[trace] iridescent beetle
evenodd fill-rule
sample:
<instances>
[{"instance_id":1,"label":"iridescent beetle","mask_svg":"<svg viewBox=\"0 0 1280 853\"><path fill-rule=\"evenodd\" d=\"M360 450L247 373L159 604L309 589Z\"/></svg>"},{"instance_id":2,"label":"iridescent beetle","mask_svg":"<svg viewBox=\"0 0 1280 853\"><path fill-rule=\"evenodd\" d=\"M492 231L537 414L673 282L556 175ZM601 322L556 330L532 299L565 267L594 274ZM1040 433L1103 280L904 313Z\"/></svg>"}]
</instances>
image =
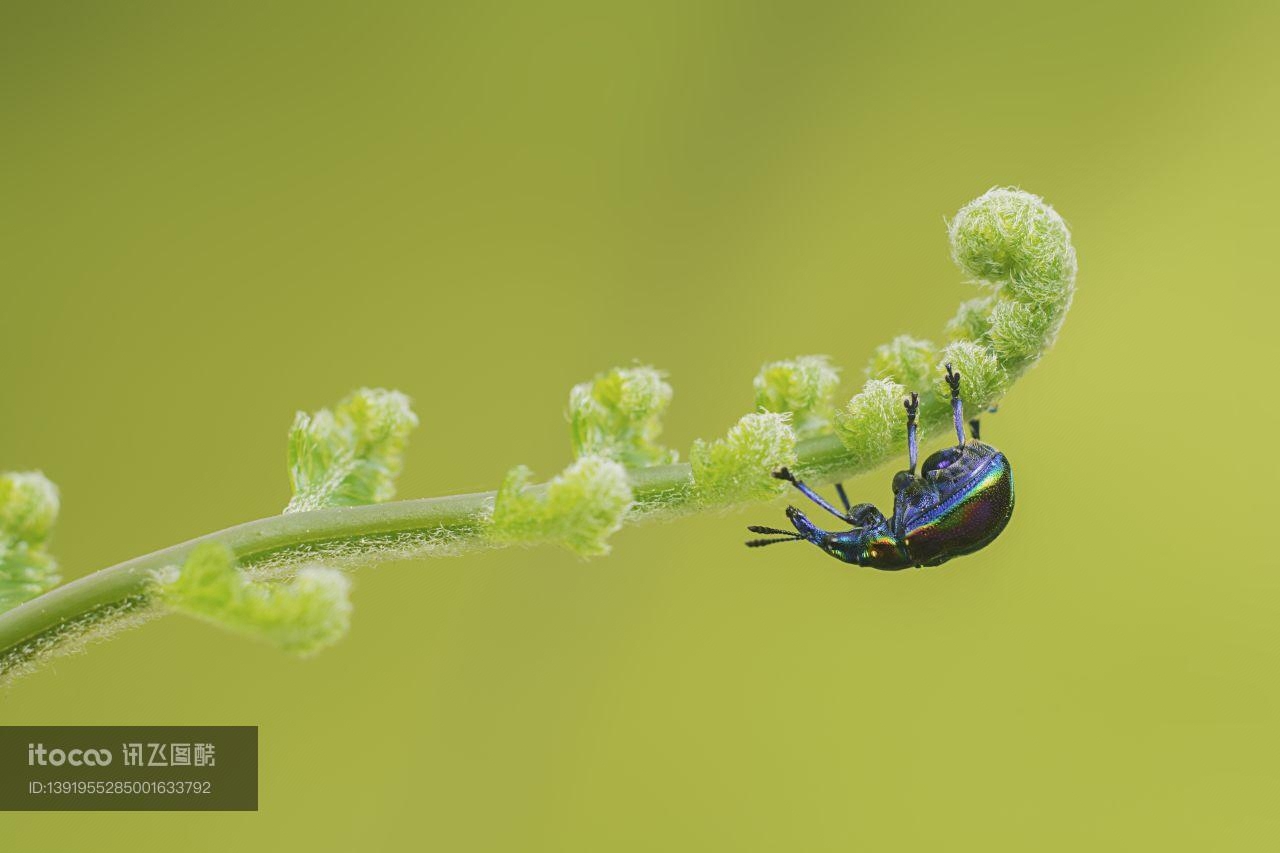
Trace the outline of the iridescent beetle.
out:
<instances>
[{"instance_id":1,"label":"iridescent beetle","mask_svg":"<svg viewBox=\"0 0 1280 853\"><path fill-rule=\"evenodd\" d=\"M935 452L924 462L919 477L915 474L918 456L917 426L918 396L914 391L905 402L910 468L895 475L892 486L895 498L893 518L889 520L869 502L851 506L842 484L835 485L845 511L838 510L784 467L773 475L788 482L821 507L854 527L847 531L828 531L818 528L796 506L787 507L787 514L796 532L761 526L749 526L750 532L781 537L747 541L748 548L790 541L809 541L843 562L884 570L937 566L951 559L980 550L995 539L1006 526L1013 512L1014 496L1011 466L1003 453L979 440L978 420L970 421L973 439L965 441L960 390L960 374L947 363L946 368L958 445Z\"/></svg>"}]
</instances>

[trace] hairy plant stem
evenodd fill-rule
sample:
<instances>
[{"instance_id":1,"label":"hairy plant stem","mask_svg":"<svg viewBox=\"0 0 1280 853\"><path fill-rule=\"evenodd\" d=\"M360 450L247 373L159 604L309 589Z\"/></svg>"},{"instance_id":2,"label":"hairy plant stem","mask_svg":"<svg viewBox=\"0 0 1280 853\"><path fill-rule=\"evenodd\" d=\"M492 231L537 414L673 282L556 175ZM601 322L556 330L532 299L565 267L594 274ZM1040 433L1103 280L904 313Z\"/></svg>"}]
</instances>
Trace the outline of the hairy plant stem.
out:
<instances>
[{"instance_id":1,"label":"hairy plant stem","mask_svg":"<svg viewBox=\"0 0 1280 853\"><path fill-rule=\"evenodd\" d=\"M298 564L317 554L340 553L339 562L354 564L398 556L401 552L386 545L418 535L448 545L416 556L451 554L501 545L485 537L486 520L492 507L494 492L478 493L298 512L247 522L108 567L54 589L0 615L0 679L24 662L23 647L42 647L41 637L56 638L62 626L93 619L95 612L110 616L145 608L156 572L179 565L198 544L211 541L227 545L244 571L252 573L281 565ZM629 470L635 504L627 519L631 522L689 514L698 510L689 463L676 463ZM836 436L823 435L800 442L798 467L814 483L828 483L860 472Z\"/></svg>"},{"instance_id":2,"label":"hairy plant stem","mask_svg":"<svg viewBox=\"0 0 1280 853\"><path fill-rule=\"evenodd\" d=\"M963 207L948 226L953 258L966 275L990 288L985 295L966 301L948 326L945 346L903 335L876 349L864 388L837 409L838 373L823 355L766 364L755 380L756 410L743 416L721 439L694 441L685 465L657 441L672 392L659 371L647 366L620 368L574 387L569 400L575 461L542 486L531 486L525 466L511 468L498 491L378 504L393 494L409 431L418 422L404 394L386 389L358 389L332 409L297 416L290 432L289 468L295 496L285 514L239 525L96 572L0 613L0 679L31 670L39 661L173 609L306 655L334 641L345 631L350 610L346 580L336 570L307 565L350 566L384 560L449 555L507 544L556 542L584 556L608 553L607 540L620 524L716 509L780 495L786 488L768 474L788 464L814 485L832 483L879 466L902 454L906 440L903 401L908 390L920 390L920 440L951 429L950 391L937 380L943 364L965 377L965 407L972 418L996 403L1053 342L1072 300L1077 266L1066 223L1041 198L1016 189L996 187ZM57 511L57 489L37 472L0 474L0 608L56 583L56 564L44 548ZM263 583L295 575L287 585Z\"/></svg>"}]
</instances>

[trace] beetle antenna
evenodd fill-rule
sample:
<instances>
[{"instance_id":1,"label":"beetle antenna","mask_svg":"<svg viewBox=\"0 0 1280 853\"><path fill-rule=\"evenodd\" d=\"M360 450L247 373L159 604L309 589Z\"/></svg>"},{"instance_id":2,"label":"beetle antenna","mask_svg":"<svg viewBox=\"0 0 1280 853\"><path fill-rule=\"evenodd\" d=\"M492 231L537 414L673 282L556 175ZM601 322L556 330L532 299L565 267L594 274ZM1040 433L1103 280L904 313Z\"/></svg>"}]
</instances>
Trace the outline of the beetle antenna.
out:
<instances>
[{"instance_id":1,"label":"beetle antenna","mask_svg":"<svg viewBox=\"0 0 1280 853\"><path fill-rule=\"evenodd\" d=\"M747 547L762 547L766 545L790 541L798 541L804 538L795 532L759 525L753 525L746 528L753 533L774 535L782 538L762 539L757 539L746 542Z\"/></svg>"},{"instance_id":2,"label":"beetle antenna","mask_svg":"<svg viewBox=\"0 0 1280 853\"><path fill-rule=\"evenodd\" d=\"M785 542L801 541L802 537L792 535L784 538L748 540L745 545L750 548L763 547L767 545L777 544Z\"/></svg>"},{"instance_id":3,"label":"beetle antenna","mask_svg":"<svg viewBox=\"0 0 1280 853\"><path fill-rule=\"evenodd\" d=\"M959 446L963 447L965 443L965 438L963 418L963 408L960 391L960 385L961 375L959 371L953 371L951 363L946 363L946 380L950 388L953 419Z\"/></svg>"},{"instance_id":4,"label":"beetle antenna","mask_svg":"<svg viewBox=\"0 0 1280 853\"><path fill-rule=\"evenodd\" d=\"M776 535L791 536L798 536L794 531L780 529L764 526L756 525L752 525L747 528L752 533Z\"/></svg>"}]
</instances>

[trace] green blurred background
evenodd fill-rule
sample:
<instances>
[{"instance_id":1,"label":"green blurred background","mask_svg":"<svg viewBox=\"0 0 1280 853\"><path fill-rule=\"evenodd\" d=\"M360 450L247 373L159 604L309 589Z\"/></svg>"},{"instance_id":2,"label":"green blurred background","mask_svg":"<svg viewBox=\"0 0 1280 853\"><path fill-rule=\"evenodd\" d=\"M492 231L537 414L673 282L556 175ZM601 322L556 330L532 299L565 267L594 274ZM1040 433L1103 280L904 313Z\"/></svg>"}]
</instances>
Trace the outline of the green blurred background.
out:
<instances>
[{"instance_id":1,"label":"green blurred background","mask_svg":"<svg viewBox=\"0 0 1280 853\"><path fill-rule=\"evenodd\" d=\"M673 447L720 433L752 405L751 377L763 361L814 351L834 356L853 391L874 346L901 332L934 338L969 289L949 262L943 218L995 183L1043 194L1071 222L1081 261L1080 289L1056 350L1015 388L983 432L1015 461L1020 504L1010 529L987 551L940 569L892 574L846 568L808 547L746 552L742 526L778 519L782 504L622 531L611 557L587 563L548 547L385 566L358 574L353 632L339 647L305 662L181 618L162 619L0 691L0 723L259 724L262 729L259 814L0 814L3 850L847 850L1275 850L1280 841L1279 575L1269 535L1276 477L1275 268L1280 12L1274 4L757 4L230 4L4 3L0 23L0 352L4 381L0 468L42 468L64 491L55 547L69 578L223 526L278 512L288 498L283 439L291 417L369 383L410 392L423 419L400 488L405 497L491 488L517 462L551 475L569 460L564 408L569 385L636 358L666 369L677 392L666 434ZM853 497L889 504L889 469L850 483Z\"/></svg>"}]
</instances>

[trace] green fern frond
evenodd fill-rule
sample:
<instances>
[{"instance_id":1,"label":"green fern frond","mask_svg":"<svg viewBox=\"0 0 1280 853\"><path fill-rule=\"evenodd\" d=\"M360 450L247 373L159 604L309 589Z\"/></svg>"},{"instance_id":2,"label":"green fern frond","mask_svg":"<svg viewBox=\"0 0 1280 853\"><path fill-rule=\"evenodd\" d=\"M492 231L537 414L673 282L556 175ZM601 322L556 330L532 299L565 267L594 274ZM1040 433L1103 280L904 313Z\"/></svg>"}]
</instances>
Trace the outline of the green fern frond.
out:
<instances>
[{"instance_id":1,"label":"green fern frond","mask_svg":"<svg viewBox=\"0 0 1280 853\"><path fill-rule=\"evenodd\" d=\"M342 400L334 410L321 409L312 416L299 411L290 432L288 446L288 463L294 495L284 511L288 513L334 506L351 506L391 500L395 493L395 480L401 471L409 434L419 423L407 396L397 391L367 388L358 390Z\"/></svg>"},{"instance_id":2,"label":"green fern frond","mask_svg":"<svg viewBox=\"0 0 1280 853\"><path fill-rule=\"evenodd\" d=\"M597 556L609 553L608 538L621 527L625 515L634 500L626 470L620 463L602 456L582 456L544 486L530 487L531 473L526 466L518 466L509 472L496 493L489 535L493 540L508 543L558 543L582 556Z\"/></svg>"},{"instance_id":3,"label":"green fern frond","mask_svg":"<svg viewBox=\"0 0 1280 853\"><path fill-rule=\"evenodd\" d=\"M336 641L345 631L351 614L345 575L306 566L319 555L342 562L450 554L500 544L558 543L583 556L608 553L610 536L624 523L776 498L787 487L771 475L782 466L793 466L815 485L843 479L905 455L905 396L919 392L921 440L951 429L949 390L941 380L947 362L960 372L964 401L971 417L993 404L1052 346L1072 302L1077 264L1067 225L1040 197L1016 189L994 188L965 206L948 225L952 256L964 275L987 290L964 303L948 325L942 346L904 334L875 350L862 391L837 406L838 371L825 355L767 363L753 381L757 411L743 416L722 439L694 442L686 464L658 442L673 392L664 375L648 366L617 368L571 390L568 415L575 461L549 482L535 486L525 466L512 468L497 491L390 503L410 431L419 422L403 393L362 388L330 410L298 415L289 436L289 468L295 494L284 514L215 533L189 554L185 545L137 558L56 589L55 565L43 548L57 513L57 491L39 474L0 475L0 611L0 670L0 676L27 671L61 649L78 648L120 626L142 623L165 606L305 654ZM251 578L290 576L273 584ZM37 594L38 604L14 605Z\"/></svg>"},{"instance_id":4,"label":"green fern frond","mask_svg":"<svg viewBox=\"0 0 1280 853\"><path fill-rule=\"evenodd\" d=\"M575 458L592 455L602 456L632 467L671 463L677 461L677 454L657 443L662 430L662 418L672 399L672 389L660 371L646 365L628 368L617 368L595 377L592 381L574 386L570 393L569 414L571 437Z\"/></svg>"},{"instance_id":5,"label":"green fern frond","mask_svg":"<svg viewBox=\"0 0 1280 853\"><path fill-rule=\"evenodd\" d=\"M690 453L694 494L703 505L728 505L753 500L769 499L781 493L786 486L772 476L773 470L796 463L796 435L789 423L789 413L762 412L745 415L730 429L725 437L709 442L699 439L693 444Z\"/></svg>"},{"instance_id":6,"label":"green fern frond","mask_svg":"<svg viewBox=\"0 0 1280 853\"><path fill-rule=\"evenodd\" d=\"M56 521L59 509L59 498L56 486L39 472L8 472L0 475L0 613L58 585L57 563L44 547Z\"/></svg>"},{"instance_id":7,"label":"green fern frond","mask_svg":"<svg viewBox=\"0 0 1280 853\"><path fill-rule=\"evenodd\" d=\"M797 438L807 438L830 428L835 409L835 398L840 382L839 372L826 355L806 355L787 360L777 361L764 365L753 381L756 407L766 412L791 413L792 425Z\"/></svg>"},{"instance_id":8,"label":"green fern frond","mask_svg":"<svg viewBox=\"0 0 1280 853\"><path fill-rule=\"evenodd\" d=\"M271 643L286 651L308 656L336 642L348 631L350 619L349 580L339 571L323 568L303 568L290 582L271 584L249 580L235 565L233 554L226 546L216 543L206 543L197 547L179 568L158 573L159 597L169 609L189 615L234 632Z\"/></svg>"}]
</instances>

